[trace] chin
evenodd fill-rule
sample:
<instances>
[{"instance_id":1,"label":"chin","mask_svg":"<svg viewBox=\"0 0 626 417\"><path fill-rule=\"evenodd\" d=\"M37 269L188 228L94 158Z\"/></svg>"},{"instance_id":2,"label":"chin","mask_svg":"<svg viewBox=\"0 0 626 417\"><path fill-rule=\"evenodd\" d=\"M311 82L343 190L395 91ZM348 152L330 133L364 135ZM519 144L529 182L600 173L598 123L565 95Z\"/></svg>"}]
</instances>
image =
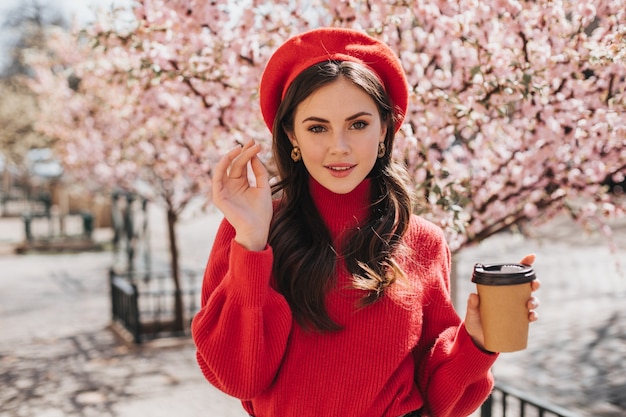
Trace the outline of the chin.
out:
<instances>
[{"instance_id":1,"label":"chin","mask_svg":"<svg viewBox=\"0 0 626 417\"><path fill-rule=\"evenodd\" d=\"M336 194L347 194L353 191L357 186L357 185L361 183L342 184L338 184L335 182L332 183L322 184L324 187Z\"/></svg>"}]
</instances>

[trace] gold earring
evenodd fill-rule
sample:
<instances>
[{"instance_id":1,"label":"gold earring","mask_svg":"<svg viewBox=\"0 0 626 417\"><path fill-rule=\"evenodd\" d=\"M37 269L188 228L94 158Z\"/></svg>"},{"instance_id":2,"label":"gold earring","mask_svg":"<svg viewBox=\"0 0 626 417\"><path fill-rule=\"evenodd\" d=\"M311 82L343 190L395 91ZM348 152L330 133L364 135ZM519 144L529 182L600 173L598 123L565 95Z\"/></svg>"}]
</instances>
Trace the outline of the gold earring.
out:
<instances>
[{"instance_id":1,"label":"gold earring","mask_svg":"<svg viewBox=\"0 0 626 417\"><path fill-rule=\"evenodd\" d=\"M386 150L386 146L384 142L379 142L378 149L377 157L381 159L384 155L385 157Z\"/></svg>"},{"instance_id":2,"label":"gold earring","mask_svg":"<svg viewBox=\"0 0 626 417\"><path fill-rule=\"evenodd\" d=\"M292 149L291 154L291 159L294 161L292 162L297 162L301 160L301 152L299 147L298 146L294 146Z\"/></svg>"}]
</instances>

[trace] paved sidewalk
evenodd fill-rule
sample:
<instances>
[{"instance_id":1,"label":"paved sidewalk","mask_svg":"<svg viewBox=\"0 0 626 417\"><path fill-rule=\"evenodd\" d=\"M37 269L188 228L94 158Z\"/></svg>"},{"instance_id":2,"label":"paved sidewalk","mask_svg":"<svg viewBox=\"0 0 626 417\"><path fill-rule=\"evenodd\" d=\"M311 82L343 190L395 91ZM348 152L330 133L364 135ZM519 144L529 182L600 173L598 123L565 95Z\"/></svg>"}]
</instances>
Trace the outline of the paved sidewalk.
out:
<instances>
[{"instance_id":1,"label":"paved sidewalk","mask_svg":"<svg viewBox=\"0 0 626 417\"><path fill-rule=\"evenodd\" d=\"M21 240L19 220L0 219L0 385L0 417L197 417L247 417L238 401L223 394L206 382L195 361L195 347L190 339L161 339L134 346L123 343L108 329L110 322L110 304L107 271L113 260L111 252L88 252L77 254L47 254L11 255L10 240ZM186 267L203 267L216 226L215 219L204 217L181 225L181 244ZM167 263L165 231L160 229L161 219L158 211L153 218L153 249L159 264Z\"/></svg>"},{"instance_id":2,"label":"paved sidewalk","mask_svg":"<svg viewBox=\"0 0 626 417\"><path fill-rule=\"evenodd\" d=\"M11 236L19 235L19 225L0 218L0 386L0 417L124 417L128 416L227 417L245 417L239 402L214 389L204 380L195 362L195 350L190 339L161 339L137 347L123 344L108 330L110 309L106 272L113 259L110 252L53 255L37 254L18 256L10 254ZM461 278L457 298L463 306L468 293L474 290L469 277L474 262L506 261L517 260L530 251L537 253L536 270L542 282L540 320L532 325L528 349L522 352L502 354L494 369L497 378L538 397L589 417L611 417L626 416L626 248L626 222L615 225L617 251L611 252L601 237L588 237L566 219L558 219L537 230L532 240L509 234L498 235L457 255L455 261ZM220 215L210 214L182 221L179 228L182 258L184 267L203 269ZM156 210L151 218L154 259L167 263L164 218Z\"/></svg>"}]
</instances>

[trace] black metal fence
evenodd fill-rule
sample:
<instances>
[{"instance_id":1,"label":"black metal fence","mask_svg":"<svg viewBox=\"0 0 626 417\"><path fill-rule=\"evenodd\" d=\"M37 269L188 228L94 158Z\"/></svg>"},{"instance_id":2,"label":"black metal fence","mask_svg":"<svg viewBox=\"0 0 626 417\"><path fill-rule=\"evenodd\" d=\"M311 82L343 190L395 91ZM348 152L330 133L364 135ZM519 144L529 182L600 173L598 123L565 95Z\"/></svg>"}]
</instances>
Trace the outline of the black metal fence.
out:
<instances>
[{"instance_id":1,"label":"black metal fence","mask_svg":"<svg viewBox=\"0 0 626 417\"><path fill-rule=\"evenodd\" d=\"M185 270L181 274L181 295L183 307L183 321L185 326L182 330L172 327L175 317L175 298L176 292L170 272L119 273L110 268L109 275L113 325L121 328L131 337L133 342L137 343L156 338L171 336L182 336L189 333L189 325L193 316L199 308L199 299L200 283L195 272Z\"/></svg>"},{"instance_id":2,"label":"black metal fence","mask_svg":"<svg viewBox=\"0 0 626 417\"><path fill-rule=\"evenodd\" d=\"M480 416L483 417L581 417L580 415L532 396L527 393L497 381L496 385L491 395L481 407Z\"/></svg>"},{"instance_id":3,"label":"black metal fence","mask_svg":"<svg viewBox=\"0 0 626 417\"><path fill-rule=\"evenodd\" d=\"M130 282L125 278L116 275L110 270L110 286L112 306L112 315L113 321L123 326L132 336L134 342L140 342L141 338L138 305L138 293L136 285Z\"/></svg>"}]
</instances>

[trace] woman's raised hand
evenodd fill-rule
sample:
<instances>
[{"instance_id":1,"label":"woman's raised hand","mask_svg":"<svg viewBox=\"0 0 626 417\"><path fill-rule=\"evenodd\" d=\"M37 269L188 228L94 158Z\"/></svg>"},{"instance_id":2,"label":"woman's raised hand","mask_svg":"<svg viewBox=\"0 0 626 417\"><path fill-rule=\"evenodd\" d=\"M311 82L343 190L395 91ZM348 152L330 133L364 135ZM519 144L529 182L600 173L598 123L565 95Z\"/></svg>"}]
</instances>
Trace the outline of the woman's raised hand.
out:
<instances>
[{"instance_id":1,"label":"woman's raised hand","mask_svg":"<svg viewBox=\"0 0 626 417\"><path fill-rule=\"evenodd\" d=\"M213 183L212 194L213 202L235 229L236 233L235 240L247 249L256 251L264 249L267 243L272 213L271 189L269 183L269 175L258 156L261 146L252 139L242 147L238 147L225 155L215 167L212 179Z\"/></svg>"}]
</instances>

